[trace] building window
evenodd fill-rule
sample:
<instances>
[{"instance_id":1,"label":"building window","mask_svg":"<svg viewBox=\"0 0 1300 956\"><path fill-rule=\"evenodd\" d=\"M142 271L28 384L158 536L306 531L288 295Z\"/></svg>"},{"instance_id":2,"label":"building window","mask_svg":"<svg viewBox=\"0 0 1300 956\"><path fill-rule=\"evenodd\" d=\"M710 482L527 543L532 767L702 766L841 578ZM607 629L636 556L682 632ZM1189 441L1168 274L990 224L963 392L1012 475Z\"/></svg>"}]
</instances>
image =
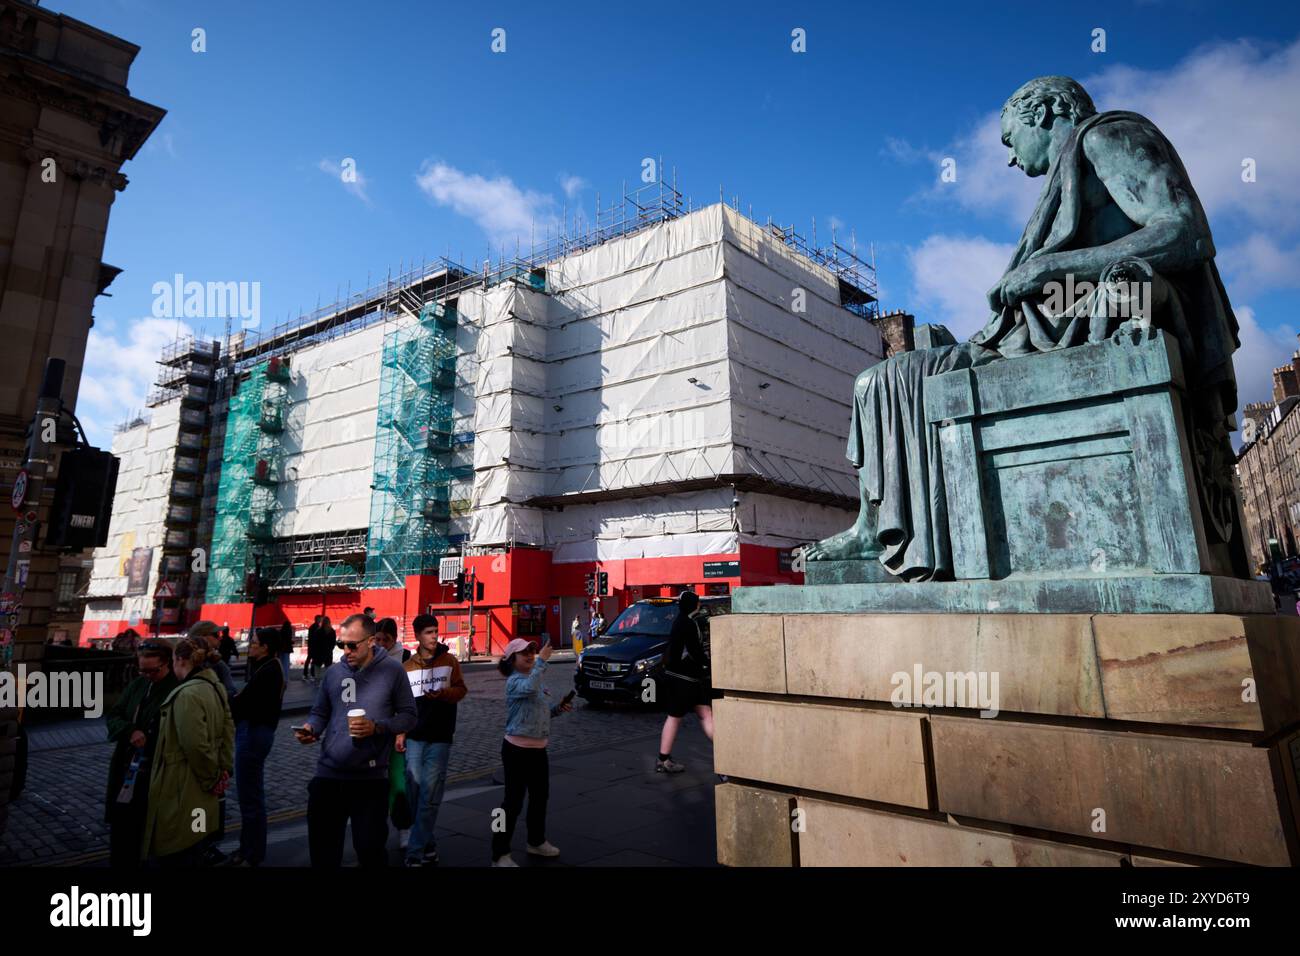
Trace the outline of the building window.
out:
<instances>
[{"instance_id":1,"label":"building window","mask_svg":"<svg viewBox=\"0 0 1300 956\"><path fill-rule=\"evenodd\" d=\"M79 572L75 570L64 570L59 572L57 592L57 603L61 606L72 605L76 599Z\"/></svg>"}]
</instances>

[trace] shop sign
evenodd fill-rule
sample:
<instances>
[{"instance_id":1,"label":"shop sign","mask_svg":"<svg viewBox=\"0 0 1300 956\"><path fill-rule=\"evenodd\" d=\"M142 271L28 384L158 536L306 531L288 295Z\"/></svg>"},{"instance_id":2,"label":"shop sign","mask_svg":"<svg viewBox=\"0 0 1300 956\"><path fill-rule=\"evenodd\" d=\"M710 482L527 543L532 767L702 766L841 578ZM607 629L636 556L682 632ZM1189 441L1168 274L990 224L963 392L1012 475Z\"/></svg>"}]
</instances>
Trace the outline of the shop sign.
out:
<instances>
[{"instance_id":1,"label":"shop sign","mask_svg":"<svg viewBox=\"0 0 1300 956\"><path fill-rule=\"evenodd\" d=\"M703 563L703 575L704 579L726 577L740 577L740 560L731 561L715 561Z\"/></svg>"}]
</instances>

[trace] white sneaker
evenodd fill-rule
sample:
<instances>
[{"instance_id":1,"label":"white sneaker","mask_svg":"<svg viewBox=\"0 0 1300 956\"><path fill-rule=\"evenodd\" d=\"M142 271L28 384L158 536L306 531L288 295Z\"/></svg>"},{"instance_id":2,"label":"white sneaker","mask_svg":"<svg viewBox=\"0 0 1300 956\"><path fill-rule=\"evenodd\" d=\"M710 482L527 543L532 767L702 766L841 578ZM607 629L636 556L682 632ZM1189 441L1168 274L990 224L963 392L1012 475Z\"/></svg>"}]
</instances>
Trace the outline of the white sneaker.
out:
<instances>
[{"instance_id":1,"label":"white sneaker","mask_svg":"<svg viewBox=\"0 0 1300 956\"><path fill-rule=\"evenodd\" d=\"M404 850L408 848L410 831L409 829L403 829L398 831L400 848Z\"/></svg>"},{"instance_id":2,"label":"white sneaker","mask_svg":"<svg viewBox=\"0 0 1300 956\"><path fill-rule=\"evenodd\" d=\"M533 855L551 858L560 856L560 850L548 841L544 841L543 844L537 846L527 845L527 853Z\"/></svg>"},{"instance_id":3,"label":"white sneaker","mask_svg":"<svg viewBox=\"0 0 1300 956\"><path fill-rule=\"evenodd\" d=\"M492 863L492 867L511 867L518 868L518 865L509 854L501 856Z\"/></svg>"}]
</instances>

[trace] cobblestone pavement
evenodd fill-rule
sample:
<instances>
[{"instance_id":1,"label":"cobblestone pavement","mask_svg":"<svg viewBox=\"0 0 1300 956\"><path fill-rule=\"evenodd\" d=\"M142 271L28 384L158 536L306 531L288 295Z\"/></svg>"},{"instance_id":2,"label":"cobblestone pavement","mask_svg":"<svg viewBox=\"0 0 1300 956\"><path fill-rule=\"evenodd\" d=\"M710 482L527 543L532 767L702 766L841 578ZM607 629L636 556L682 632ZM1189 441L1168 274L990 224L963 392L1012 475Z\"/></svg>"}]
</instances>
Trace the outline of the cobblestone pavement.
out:
<instances>
[{"instance_id":1,"label":"cobblestone pavement","mask_svg":"<svg viewBox=\"0 0 1300 956\"><path fill-rule=\"evenodd\" d=\"M107 764L113 747L104 742L53 749L32 749L26 790L12 807L6 834L0 842L0 865L19 865L94 862L107 854L108 831L102 817ZM465 672L469 693L459 706L457 730L449 764L449 783L497 770L505 718L504 679L492 666L471 666ZM594 709L576 699L577 710L553 722L550 749L553 757L654 735L663 723L662 712L617 707ZM268 811L273 819L285 819L306 809L306 784L314 772L318 748L298 744L288 728L304 719L301 713L284 716L266 771ZM545 678L551 694L558 699L572 687L574 663L553 663ZM239 813L235 789L227 802L228 826L238 823Z\"/></svg>"}]
</instances>

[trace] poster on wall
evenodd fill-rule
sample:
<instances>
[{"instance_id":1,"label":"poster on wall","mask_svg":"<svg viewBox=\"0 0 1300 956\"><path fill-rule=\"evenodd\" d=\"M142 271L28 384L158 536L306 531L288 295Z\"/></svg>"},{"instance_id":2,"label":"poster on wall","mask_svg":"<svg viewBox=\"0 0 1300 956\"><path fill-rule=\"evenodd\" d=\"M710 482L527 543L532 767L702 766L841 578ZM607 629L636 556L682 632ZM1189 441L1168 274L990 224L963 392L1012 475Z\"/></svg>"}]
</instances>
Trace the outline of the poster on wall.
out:
<instances>
[{"instance_id":1,"label":"poster on wall","mask_svg":"<svg viewBox=\"0 0 1300 956\"><path fill-rule=\"evenodd\" d=\"M153 548L137 548L132 551L126 570L127 583L126 596L146 595L152 562Z\"/></svg>"}]
</instances>

